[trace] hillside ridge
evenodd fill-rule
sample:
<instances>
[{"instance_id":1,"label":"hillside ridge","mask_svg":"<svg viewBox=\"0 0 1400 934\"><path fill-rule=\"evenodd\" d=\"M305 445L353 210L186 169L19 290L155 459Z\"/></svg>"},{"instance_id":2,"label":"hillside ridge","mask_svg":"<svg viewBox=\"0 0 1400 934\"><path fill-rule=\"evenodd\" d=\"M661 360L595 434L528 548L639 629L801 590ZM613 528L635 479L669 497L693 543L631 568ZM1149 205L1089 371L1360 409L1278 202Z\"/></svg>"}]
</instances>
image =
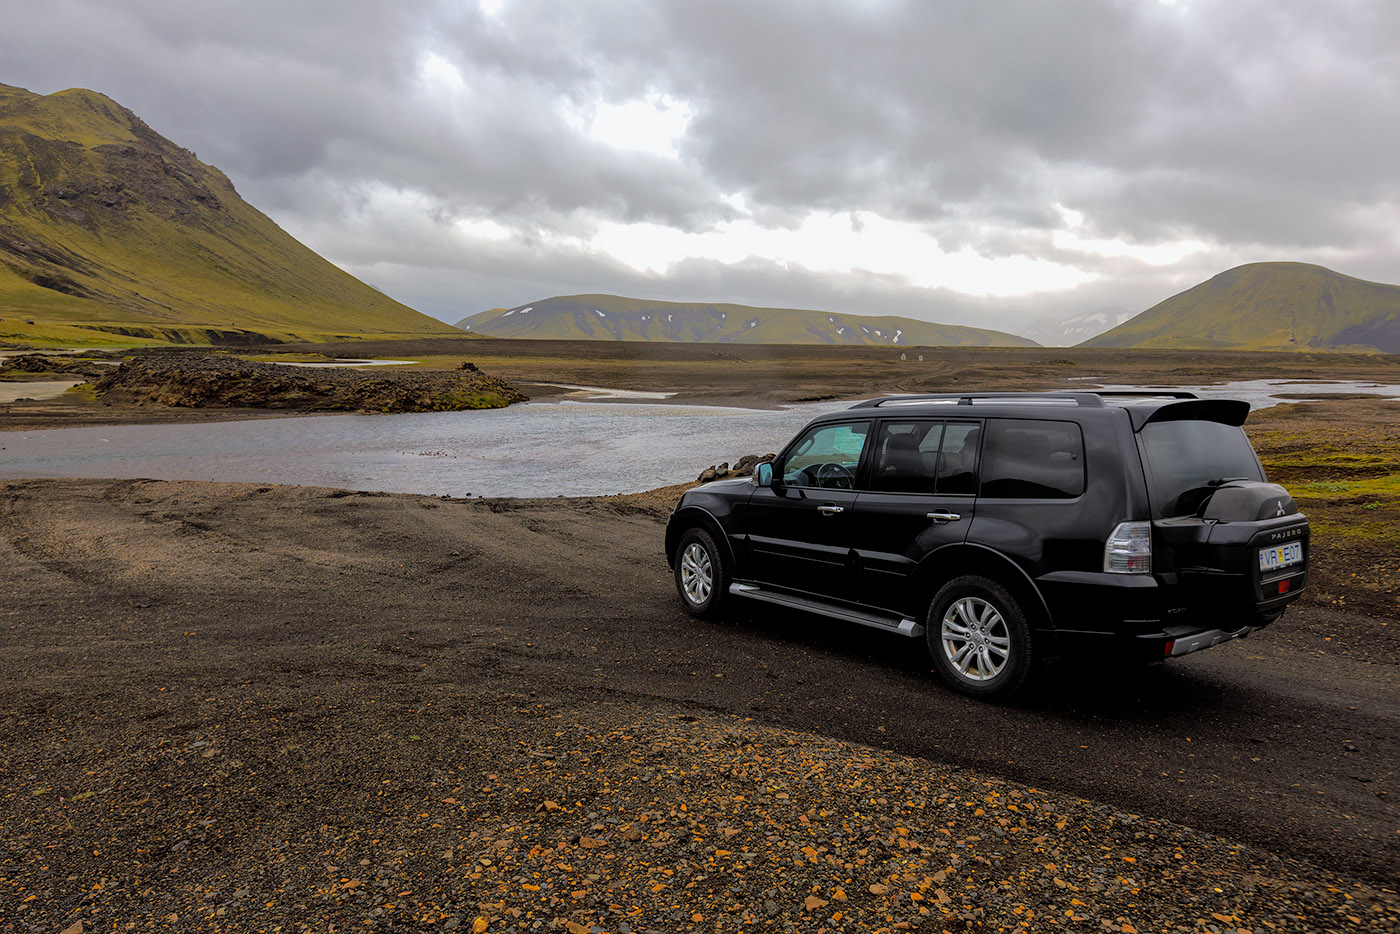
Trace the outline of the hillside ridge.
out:
<instances>
[{"instance_id":1,"label":"hillside ridge","mask_svg":"<svg viewBox=\"0 0 1400 934\"><path fill-rule=\"evenodd\" d=\"M15 343L126 343L157 342L235 344L282 340L351 339L359 336L457 334L454 328L391 299L320 257L242 199L225 173L155 131L133 112L100 92L76 88L43 95L0 84L0 340Z\"/></svg>"},{"instance_id":2,"label":"hillside ridge","mask_svg":"<svg viewBox=\"0 0 1400 934\"><path fill-rule=\"evenodd\" d=\"M1234 267L1165 300L1117 326L1080 343L1082 347L1186 349L1281 350L1355 349L1400 353L1400 286L1354 278L1319 265L1297 262L1259 262Z\"/></svg>"},{"instance_id":3,"label":"hillside ridge","mask_svg":"<svg viewBox=\"0 0 1400 934\"><path fill-rule=\"evenodd\" d=\"M599 293L557 296L507 309L491 309L463 319L456 326L472 333L496 337L548 339L583 339L709 343L831 344L909 346L1037 346L1033 340L1002 331L959 325L949 325L896 316L873 316L806 309L761 307L730 303L688 303L640 299Z\"/></svg>"}]
</instances>

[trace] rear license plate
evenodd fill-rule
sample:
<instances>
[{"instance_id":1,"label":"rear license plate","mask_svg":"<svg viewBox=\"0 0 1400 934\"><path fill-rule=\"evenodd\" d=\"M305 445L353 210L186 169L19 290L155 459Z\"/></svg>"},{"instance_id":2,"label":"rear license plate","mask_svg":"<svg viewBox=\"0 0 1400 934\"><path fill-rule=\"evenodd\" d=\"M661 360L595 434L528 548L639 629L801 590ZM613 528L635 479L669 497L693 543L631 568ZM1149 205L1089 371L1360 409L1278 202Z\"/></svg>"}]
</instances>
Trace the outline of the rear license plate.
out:
<instances>
[{"instance_id":1,"label":"rear license plate","mask_svg":"<svg viewBox=\"0 0 1400 934\"><path fill-rule=\"evenodd\" d=\"M1301 542L1293 542L1283 545L1261 549L1259 553L1259 566L1261 571L1268 571L1302 563L1303 555Z\"/></svg>"}]
</instances>

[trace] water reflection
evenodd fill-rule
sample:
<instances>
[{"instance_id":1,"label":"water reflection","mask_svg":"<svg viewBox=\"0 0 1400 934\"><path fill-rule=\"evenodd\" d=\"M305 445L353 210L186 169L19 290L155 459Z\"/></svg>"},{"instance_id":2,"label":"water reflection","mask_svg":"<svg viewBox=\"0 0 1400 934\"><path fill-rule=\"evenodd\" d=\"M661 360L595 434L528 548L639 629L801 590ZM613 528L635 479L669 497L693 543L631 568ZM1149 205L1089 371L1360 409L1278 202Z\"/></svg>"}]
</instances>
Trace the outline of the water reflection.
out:
<instances>
[{"instance_id":1,"label":"water reflection","mask_svg":"<svg viewBox=\"0 0 1400 934\"><path fill-rule=\"evenodd\" d=\"M189 425L130 425L0 433L0 477L67 477L185 479L327 486L360 490L482 496L594 495L638 491L693 479L704 467L750 453L774 452L814 415L847 407L848 402L808 404L778 411L641 402L565 402L528 404L481 412L300 417ZM1257 408L1279 403L1279 395L1361 393L1400 397L1400 386L1339 382L1252 381L1209 387L1183 387L1207 397L1243 398Z\"/></svg>"},{"instance_id":2,"label":"water reflection","mask_svg":"<svg viewBox=\"0 0 1400 934\"><path fill-rule=\"evenodd\" d=\"M501 496L593 495L637 491L694 479L704 467L745 454L774 451L816 413L844 407L847 403L807 405L780 411L635 403L569 402L529 404L478 412L300 417L189 425L132 425L0 433L0 476L185 479L328 486L351 489L452 495Z\"/></svg>"}]
</instances>

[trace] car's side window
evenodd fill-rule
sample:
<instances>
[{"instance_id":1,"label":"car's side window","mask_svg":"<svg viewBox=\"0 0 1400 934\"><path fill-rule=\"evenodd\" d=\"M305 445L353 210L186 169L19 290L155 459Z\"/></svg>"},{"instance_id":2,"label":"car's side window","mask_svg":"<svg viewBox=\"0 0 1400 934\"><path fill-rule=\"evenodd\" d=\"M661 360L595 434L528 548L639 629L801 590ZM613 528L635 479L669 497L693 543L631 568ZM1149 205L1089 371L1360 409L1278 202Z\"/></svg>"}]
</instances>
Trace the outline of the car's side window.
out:
<instances>
[{"instance_id":1,"label":"car's side window","mask_svg":"<svg viewBox=\"0 0 1400 934\"><path fill-rule=\"evenodd\" d=\"M875 445L871 487L875 491L975 495L977 482L976 464L980 435L979 422L944 422L937 419L882 422Z\"/></svg>"},{"instance_id":2,"label":"car's side window","mask_svg":"<svg viewBox=\"0 0 1400 934\"><path fill-rule=\"evenodd\" d=\"M977 493L977 470L978 452L982 433L980 424L975 422L949 422L945 428L938 468L936 492L942 494L972 495Z\"/></svg>"},{"instance_id":3,"label":"car's side window","mask_svg":"<svg viewBox=\"0 0 1400 934\"><path fill-rule=\"evenodd\" d=\"M787 486L852 489L870 428L868 421L817 426L805 433L787 454L781 469L782 482Z\"/></svg>"},{"instance_id":4,"label":"car's side window","mask_svg":"<svg viewBox=\"0 0 1400 934\"><path fill-rule=\"evenodd\" d=\"M938 468L939 452L944 426L941 421L926 420L895 421L882 422L876 445L874 464L870 485L872 490L892 492L933 493Z\"/></svg>"},{"instance_id":5,"label":"car's side window","mask_svg":"<svg viewBox=\"0 0 1400 934\"><path fill-rule=\"evenodd\" d=\"M980 496L987 497L1032 498L1071 498L1081 495L1085 488L1083 441L1080 426L1071 422L1028 420L990 419L987 426L987 439L983 456Z\"/></svg>"}]
</instances>

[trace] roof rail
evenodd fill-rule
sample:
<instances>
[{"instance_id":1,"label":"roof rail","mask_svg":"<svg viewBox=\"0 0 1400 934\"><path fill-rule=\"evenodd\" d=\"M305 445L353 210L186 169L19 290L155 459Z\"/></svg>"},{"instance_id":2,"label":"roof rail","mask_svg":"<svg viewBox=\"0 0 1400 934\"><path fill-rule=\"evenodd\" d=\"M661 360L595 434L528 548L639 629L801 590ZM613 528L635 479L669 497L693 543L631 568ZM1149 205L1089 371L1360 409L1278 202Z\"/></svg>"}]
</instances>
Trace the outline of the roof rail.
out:
<instances>
[{"instance_id":1,"label":"roof rail","mask_svg":"<svg viewBox=\"0 0 1400 934\"><path fill-rule=\"evenodd\" d=\"M1158 390L1111 390L1099 391L1093 394L1108 398L1154 398L1195 399L1200 398L1196 393L1183 390L1174 390L1160 389Z\"/></svg>"},{"instance_id":2,"label":"roof rail","mask_svg":"<svg viewBox=\"0 0 1400 934\"><path fill-rule=\"evenodd\" d=\"M1123 391L1000 392L910 394L879 397L857 403L850 408L865 408L922 404L969 405L1002 402L1023 402L1072 405L1096 408L1105 407L1105 398L1152 399L1197 399L1197 394L1179 390L1127 390Z\"/></svg>"}]
</instances>

